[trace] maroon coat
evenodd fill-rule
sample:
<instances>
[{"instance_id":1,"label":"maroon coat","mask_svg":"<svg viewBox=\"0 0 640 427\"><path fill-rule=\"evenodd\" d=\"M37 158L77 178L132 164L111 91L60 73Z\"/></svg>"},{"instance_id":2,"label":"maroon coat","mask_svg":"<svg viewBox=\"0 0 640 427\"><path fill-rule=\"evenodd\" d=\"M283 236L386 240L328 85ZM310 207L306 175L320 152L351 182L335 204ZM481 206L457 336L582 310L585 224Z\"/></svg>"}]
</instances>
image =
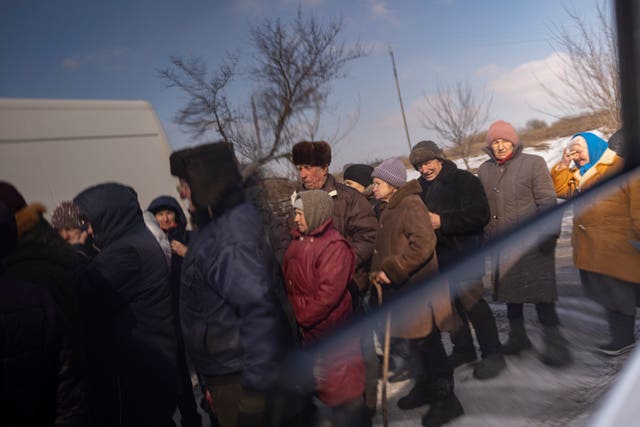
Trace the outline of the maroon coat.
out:
<instances>
[{"instance_id":1,"label":"maroon coat","mask_svg":"<svg viewBox=\"0 0 640 427\"><path fill-rule=\"evenodd\" d=\"M302 335L303 344L312 343L347 321L352 316L352 307L351 296L347 289L347 285L351 279L355 268L355 254L347 242L333 226L333 220L329 219L316 229L307 235L301 235L296 229L292 233L294 238L285 253L283 263L286 290ZM360 396L364 393L364 367L358 341L354 340L352 345L344 346L317 360L314 371L318 387L318 396L327 405L336 406Z\"/></svg>"}]
</instances>

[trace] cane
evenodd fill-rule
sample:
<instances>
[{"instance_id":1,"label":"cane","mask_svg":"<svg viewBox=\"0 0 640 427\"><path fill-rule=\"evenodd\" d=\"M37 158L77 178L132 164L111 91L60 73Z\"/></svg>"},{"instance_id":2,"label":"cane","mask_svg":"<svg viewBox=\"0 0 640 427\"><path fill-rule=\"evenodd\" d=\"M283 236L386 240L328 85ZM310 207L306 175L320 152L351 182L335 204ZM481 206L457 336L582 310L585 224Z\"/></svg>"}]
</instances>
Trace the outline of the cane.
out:
<instances>
[{"instance_id":1,"label":"cane","mask_svg":"<svg viewBox=\"0 0 640 427\"><path fill-rule=\"evenodd\" d=\"M388 427L387 391L389 364L390 342L390 314L387 312L385 322L385 329L383 353L383 361L382 394L381 398L382 410L383 426ZM382 303L382 288L377 282L373 282L374 286L377 292L379 304L380 306Z\"/></svg>"}]
</instances>

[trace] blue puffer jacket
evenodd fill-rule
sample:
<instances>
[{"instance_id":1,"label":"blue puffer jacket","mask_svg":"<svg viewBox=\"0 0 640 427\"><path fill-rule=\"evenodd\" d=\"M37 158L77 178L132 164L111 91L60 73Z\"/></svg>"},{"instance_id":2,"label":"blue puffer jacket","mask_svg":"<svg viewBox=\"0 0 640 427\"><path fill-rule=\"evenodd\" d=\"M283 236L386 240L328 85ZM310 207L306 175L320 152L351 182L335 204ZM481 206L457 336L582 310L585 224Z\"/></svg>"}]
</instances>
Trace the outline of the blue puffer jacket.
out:
<instances>
[{"instance_id":1,"label":"blue puffer jacket","mask_svg":"<svg viewBox=\"0 0 640 427\"><path fill-rule=\"evenodd\" d=\"M254 206L247 202L243 202L225 211L199 230L192 242L183 263L182 286L180 294L181 317L185 344L198 372L208 378L231 374L241 374L243 386L263 391L272 386L276 376L276 365L281 355L282 320L273 292L272 257L264 242L261 218Z\"/></svg>"},{"instance_id":2,"label":"blue puffer jacket","mask_svg":"<svg viewBox=\"0 0 640 427\"><path fill-rule=\"evenodd\" d=\"M99 408L94 422L115 425L122 420L122 425L161 425L170 419L177 400L177 346L169 285L169 271L159 244L144 224L135 191L120 184L108 183L95 186L82 192L73 200L87 217L94 231L95 244L101 251L88 266L83 282L83 307L87 312L89 357L94 396Z\"/></svg>"}]
</instances>

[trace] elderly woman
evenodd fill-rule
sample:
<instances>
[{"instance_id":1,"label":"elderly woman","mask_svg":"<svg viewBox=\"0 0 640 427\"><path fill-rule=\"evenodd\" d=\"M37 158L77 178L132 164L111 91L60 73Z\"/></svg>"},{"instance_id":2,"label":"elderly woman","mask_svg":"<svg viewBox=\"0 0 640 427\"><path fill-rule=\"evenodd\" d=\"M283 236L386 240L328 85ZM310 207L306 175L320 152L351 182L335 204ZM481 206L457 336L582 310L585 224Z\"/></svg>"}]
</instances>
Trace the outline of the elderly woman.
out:
<instances>
[{"instance_id":1,"label":"elderly woman","mask_svg":"<svg viewBox=\"0 0 640 427\"><path fill-rule=\"evenodd\" d=\"M184 342L181 325L179 308L181 276L183 258L187 252L191 231L187 230L187 220L182 208L175 198L167 195L154 198L146 210L154 215L155 221L166 238L170 246L170 256L169 260L170 270L170 285L172 297L172 305L179 349L178 353L179 385L178 407L180 412L182 425L187 426L201 426L201 418L198 412L184 347Z\"/></svg>"},{"instance_id":2,"label":"elderly woman","mask_svg":"<svg viewBox=\"0 0 640 427\"><path fill-rule=\"evenodd\" d=\"M526 302L534 304L542 327L545 348L540 358L545 364L557 367L569 364L572 359L565 339L559 331L559 320L556 309L557 292L555 270L555 250L560 227L557 223L557 233L546 236L533 236L537 239L543 238L542 243L531 241L529 246L523 245L526 250L523 254L516 248L501 251L492 258L494 277L494 297L499 301L506 302L510 329L508 341L503 346L503 354L515 354L532 347L524 326L523 306ZM511 230L557 204L557 198L543 157L525 153L513 126L504 121L497 121L490 126L486 138L487 145L486 150L490 158L479 167L478 175L483 185L489 202L491 217L485 228L485 237L490 240Z\"/></svg>"},{"instance_id":3,"label":"elderly woman","mask_svg":"<svg viewBox=\"0 0 640 427\"><path fill-rule=\"evenodd\" d=\"M640 241L640 181L631 179L619 184L614 191L598 197L588 196L576 203L572 239L574 264L579 269L581 280L587 295L605 308L610 334L609 342L598 345L595 350L610 356L618 356L632 349L635 343L634 331L636 308L640 295L640 253L631 243ZM585 132L574 135L561 161L552 167L551 174L558 197L568 198L612 176L623 168L623 159L607 146L607 142L592 133ZM572 160L577 167L570 167Z\"/></svg>"},{"instance_id":4,"label":"elderly woman","mask_svg":"<svg viewBox=\"0 0 640 427\"><path fill-rule=\"evenodd\" d=\"M300 331L303 345L311 344L338 327L351 318L353 312L350 292L347 287L355 270L356 256L346 240L333 226L333 199L324 189L300 192L294 202L294 221L296 226L292 231L293 238L283 257L283 267L287 296L291 303ZM352 345L342 346L321 357L314 366L319 404L317 426L327 422L335 426L354 427L365 425L368 420L363 397L365 382L364 365L360 351L359 343L356 339Z\"/></svg>"},{"instance_id":5,"label":"elderly woman","mask_svg":"<svg viewBox=\"0 0 640 427\"><path fill-rule=\"evenodd\" d=\"M436 236L432 227L428 211L420 196L421 188L417 181L406 182L407 172L401 160L392 158L384 161L372 172L375 198L387 203L381 215L379 229L376 239L371 271L372 282L383 289L384 298L399 293L412 286L420 284L425 278L438 272L438 264L435 252ZM463 408L454 393L453 371L448 362L446 353L441 340L440 329L449 330L451 325L451 307L448 287L434 291L434 298L424 302L420 310L410 314L411 321L395 313L391 313L392 335L408 339L413 358L415 362L414 373L416 377L414 386L408 395L398 400L398 407L407 410L431 403L431 409L422 417L422 424L432 426L441 425L463 414Z\"/></svg>"}]
</instances>

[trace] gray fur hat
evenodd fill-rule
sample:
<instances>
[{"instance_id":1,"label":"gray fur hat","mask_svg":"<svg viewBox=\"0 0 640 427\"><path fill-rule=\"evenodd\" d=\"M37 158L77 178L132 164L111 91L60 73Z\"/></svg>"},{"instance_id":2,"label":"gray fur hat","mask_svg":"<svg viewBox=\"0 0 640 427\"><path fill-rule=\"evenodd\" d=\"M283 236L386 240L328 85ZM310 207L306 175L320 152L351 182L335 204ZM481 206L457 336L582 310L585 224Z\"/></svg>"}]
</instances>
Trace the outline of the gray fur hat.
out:
<instances>
[{"instance_id":1,"label":"gray fur hat","mask_svg":"<svg viewBox=\"0 0 640 427\"><path fill-rule=\"evenodd\" d=\"M409 158L410 163L411 163L417 171L423 163L433 159L445 160L446 156L443 151L439 148L435 142L428 140L418 142L412 149Z\"/></svg>"}]
</instances>

